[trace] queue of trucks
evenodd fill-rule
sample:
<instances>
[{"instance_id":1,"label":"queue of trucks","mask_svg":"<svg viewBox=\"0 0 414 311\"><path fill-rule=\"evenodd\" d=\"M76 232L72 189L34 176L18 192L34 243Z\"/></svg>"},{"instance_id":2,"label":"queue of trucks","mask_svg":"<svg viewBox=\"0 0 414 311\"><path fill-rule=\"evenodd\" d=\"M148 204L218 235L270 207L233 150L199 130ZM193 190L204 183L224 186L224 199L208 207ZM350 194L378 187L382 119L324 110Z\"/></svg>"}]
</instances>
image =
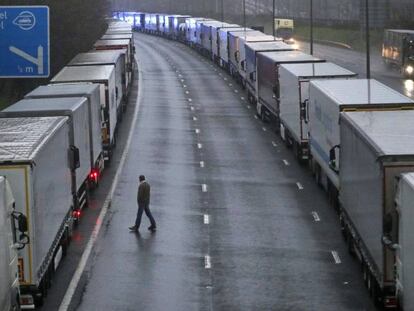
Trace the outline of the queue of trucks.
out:
<instances>
[{"instance_id":1,"label":"queue of trucks","mask_svg":"<svg viewBox=\"0 0 414 311\"><path fill-rule=\"evenodd\" d=\"M89 193L98 186L105 166L110 164L116 144L117 131L124 112L127 108L128 97L131 90L135 66L134 55L135 50L132 27L128 23L112 20L103 38L95 43L94 49L78 55L52 79L48 85L39 86L20 100L0 112L0 244L3 250L0 254L0 309L4 311L35 308L41 306L51 284L52 278L61 261L65 257L75 227L82 219L83 210L88 206Z\"/></svg>"},{"instance_id":2,"label":"queue of trucks","mask_svg":"<svg viewBox=\"0 0 414 311\"><path fill-rule=\"evenodd\" d=\"M258 116L265 122L271 122L287 146L293 150L300 163L308 165L319 185L327 192L329 201L338 212L339 224L350 252L361 262L362 275L370 294L379 306L390 309L414 310L414 268L414 244L411 237L411 225L414 214L414 121L414 101L373 79L359 79L356 74L337 65L299 51L292 43L293 20L275 19L275 38L246 27L201 17L186 17L179 28L180 34L179 39L216 63L234 77L247 91L247 98L256 108ZM392 39L385 39L383 55L387 62L401 66L408 77L412 72L413 41L411 31L390 31ZM174 39L151 21L159 20L162 16L170 18L175 15L128 12L117 12L113 17L123 20L129 20L135 30Z\"/></svg>"}]
</instances>

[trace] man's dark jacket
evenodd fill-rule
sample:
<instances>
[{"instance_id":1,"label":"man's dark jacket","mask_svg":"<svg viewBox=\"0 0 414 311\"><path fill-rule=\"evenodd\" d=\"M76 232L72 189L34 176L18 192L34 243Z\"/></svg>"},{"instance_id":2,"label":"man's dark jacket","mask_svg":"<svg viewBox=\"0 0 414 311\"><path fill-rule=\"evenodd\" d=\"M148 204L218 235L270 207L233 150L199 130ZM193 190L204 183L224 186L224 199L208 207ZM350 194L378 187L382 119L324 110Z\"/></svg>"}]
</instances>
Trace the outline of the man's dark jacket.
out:
<instances>
[{"instance_id":1,"label":"man's dark jacket","mask_svg":"<svg viewBox=\"0 0 414 311\"><path fill-rule=\"evenodd\" d=\"M148 182L144 181L140 183L138 189L138 196L137 198L138 204L149 204L150 202L150 186Z\"/></svg>"}]
</instances>

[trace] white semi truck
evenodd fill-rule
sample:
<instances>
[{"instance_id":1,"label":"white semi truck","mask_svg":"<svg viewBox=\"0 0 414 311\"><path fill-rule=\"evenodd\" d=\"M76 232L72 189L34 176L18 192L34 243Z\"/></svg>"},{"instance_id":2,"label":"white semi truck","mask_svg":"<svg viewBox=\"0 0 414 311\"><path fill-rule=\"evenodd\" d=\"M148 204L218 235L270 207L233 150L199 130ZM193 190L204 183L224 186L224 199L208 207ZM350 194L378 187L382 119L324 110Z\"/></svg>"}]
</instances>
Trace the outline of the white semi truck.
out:
<instances>
[{"instance_id":1,"label":"white semi truck","mask_svg":"<svg viewBox=\"0 0 414 311\"><path fill-rule=\"evenodd\" d=\"M349 249L361 261L363 277L371 295L380 306L386 308L399 308L408 311L413 310L414 278L413 262L414 258L413 227L414 211L413 174L404 174L414 172L414 111L400 111L358 111L341 113L340 123L341 150L340 157L341 164L340 177L340 214L343 231L348 243Z\"/></svg>"},{"instance_id":2,"label":"white semi truck","mask_svg":"<svg viewBox=\"0 0 414 311\"><path fill-rule=\"evenodd\" d=\"M71 167L77 166L79 155L70 144L69 137L69 117L35 117L33 118L0 118L0 175L6 177L13 191L15 202L15 212L20 214L27 218L27 226L23 238L27 244L25 248L18 250L18 269L22 308L41 305L51 283L51 279L65 253L72 234L73 224L73 206L71 177Z\"/></svg>"}]
</instances>

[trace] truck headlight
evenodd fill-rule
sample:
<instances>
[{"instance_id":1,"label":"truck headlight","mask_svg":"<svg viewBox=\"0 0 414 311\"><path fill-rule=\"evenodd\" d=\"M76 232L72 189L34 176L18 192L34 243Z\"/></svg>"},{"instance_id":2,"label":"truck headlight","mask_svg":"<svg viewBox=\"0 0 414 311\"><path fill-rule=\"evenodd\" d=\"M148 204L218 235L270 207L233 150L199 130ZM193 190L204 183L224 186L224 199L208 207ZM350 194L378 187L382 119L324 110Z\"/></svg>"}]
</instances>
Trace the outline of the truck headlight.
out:
<instances>
[{"instance_id":1,"label":"truck headlight","mask_svg":"<svg viewBox=\"0 0 414 311\"><path fill-rule=\"evenodd\" d=\"M410 65L405 68L406 73L410 74L411 75L414 71L414 70L413 66L410 66Z\"/></svg>"}]
</instances>

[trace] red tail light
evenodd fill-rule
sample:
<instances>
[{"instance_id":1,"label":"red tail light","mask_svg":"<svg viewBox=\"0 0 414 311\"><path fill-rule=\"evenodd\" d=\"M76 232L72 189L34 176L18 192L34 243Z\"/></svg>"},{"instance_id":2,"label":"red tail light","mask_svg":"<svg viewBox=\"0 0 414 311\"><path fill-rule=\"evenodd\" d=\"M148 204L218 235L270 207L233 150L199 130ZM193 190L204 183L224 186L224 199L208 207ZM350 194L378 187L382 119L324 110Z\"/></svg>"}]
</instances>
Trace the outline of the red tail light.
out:
<instances>
[{"instance_id":1,"label":"red tail light","mask_svg":"<svg viewBox=\"0 0 414 311\"><path fill-rule=\"evenodd\" d=\"M81 214L81 211L80 210L76 210L72 212L74 213L72 214L74 218L75 218L79 219Z\"/></svg>"},{"instance_id":2,"label":"red tail light","mask_svg":"<svg viewBox=\"0 0 414 311\"><path fill-rule=\"evenodd\" d=\"M97 181L99 177L99 171L95 169L93 169L90 173L89 175L89 179L92 181L97 182Z\"/></svg>"}]
</instances>

